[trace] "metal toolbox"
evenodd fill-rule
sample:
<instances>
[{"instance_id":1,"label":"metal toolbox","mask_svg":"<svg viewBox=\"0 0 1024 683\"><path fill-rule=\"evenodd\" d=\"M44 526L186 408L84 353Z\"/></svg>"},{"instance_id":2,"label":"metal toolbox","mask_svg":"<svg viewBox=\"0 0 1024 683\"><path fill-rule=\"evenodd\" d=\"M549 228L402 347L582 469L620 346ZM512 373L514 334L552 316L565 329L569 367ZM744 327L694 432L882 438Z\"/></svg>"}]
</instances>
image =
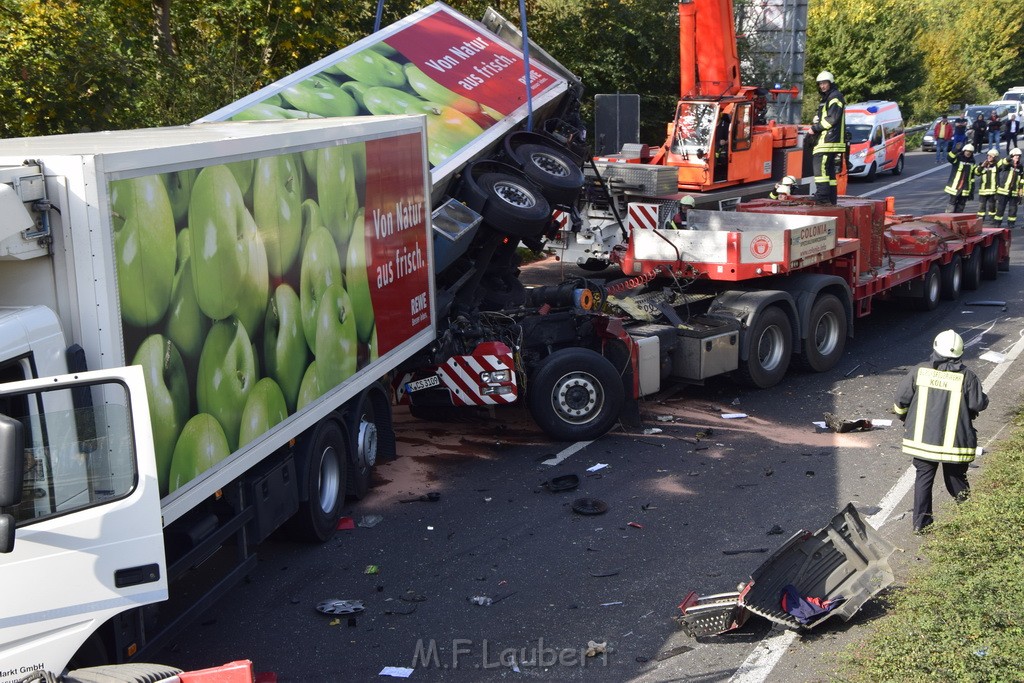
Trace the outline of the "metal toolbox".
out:
<instances>
[{"instance_id":1,"label":"metal toolbox","mask_svg":"<svg viewBox=\"0 0 1024 683\"><path fill-rule=\"evenodd\" d=\"M676 167L633 163L607 162L595 162L598 170L606 182L614 180L636 189L628 194L640 194L644 196L656 196L671 195L677 193L678 171Z\"/></svg>"},{"instance_id":2,"label":"metal toolbox","mask_svg":"<svg viewBox=\"0 0 1024 683\"><path fill-rule=\"evenodd\" d=\"M738 321L702 316L698 316L677 327L677 344L672 356L672 376L679 379L700 380L737 369L739 358L739 335L740 325Z\"/></svg>"}]
</instances>

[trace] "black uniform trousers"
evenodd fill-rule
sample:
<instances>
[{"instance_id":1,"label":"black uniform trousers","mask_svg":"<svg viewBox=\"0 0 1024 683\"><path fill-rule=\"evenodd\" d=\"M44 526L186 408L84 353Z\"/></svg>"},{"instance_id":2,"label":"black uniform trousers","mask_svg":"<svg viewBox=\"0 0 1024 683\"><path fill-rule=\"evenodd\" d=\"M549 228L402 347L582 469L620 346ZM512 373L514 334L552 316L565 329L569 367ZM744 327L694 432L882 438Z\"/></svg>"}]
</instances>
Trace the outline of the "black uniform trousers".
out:
<instances>
[{"instance_id":1,"label":"black uniform trousers","mask_svg":"<svg viewBox=\"0 0 1024 683\"><path fill-rule=\"evenodd\" d=\"M914 496L913 529L917 532L933 523L932 488L939 465L942 465L943 477L946 488L949 493L958 503L964 501L968 496L970 487L967 479L968 463L953 463L945 462L941 463L917 458L912 460L916 471Z\"/></svg>"}]
</instances>

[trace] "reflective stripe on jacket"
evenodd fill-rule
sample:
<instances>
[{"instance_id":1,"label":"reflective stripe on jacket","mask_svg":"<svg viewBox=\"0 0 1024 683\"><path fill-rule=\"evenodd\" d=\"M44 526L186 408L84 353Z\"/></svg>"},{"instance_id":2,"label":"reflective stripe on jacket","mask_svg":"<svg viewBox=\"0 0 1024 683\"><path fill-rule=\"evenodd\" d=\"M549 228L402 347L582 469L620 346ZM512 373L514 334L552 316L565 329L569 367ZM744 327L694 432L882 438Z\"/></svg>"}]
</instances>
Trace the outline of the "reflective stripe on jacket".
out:
<instances>
[{"instance_id":1,"label":"reflective stripe on jacket","mask_svg":"<svg viewBox=\"0 0 1024 683\"><path fill-rule=\"evenodd\" d=\"M902 445L903 452L914 457L937 462L965 463L974 460L977 444L977 438L971 419L988 406L988 399L977 376L957 359L937 359L933 358L932 363L912 369L901 381L896 391L893 410L905 420L905 433Z\"/></svg>"},{"instance_id":2,"label":"reflective stripe on jacket","mask_svg":"<svg viewBox=\"0 0 1024 683\"><path fill-rule=\"evenodd\" d=\"M818 113L819 123L812 127L818 134L818 139L813 148L812 153L841 152L845 153L847 149L847 143L845 135L845 100L841 92L833 85L830 90L822 95Z\"/></svg>"},{"instance_id":3,"label":"reflective stripe on jacket","mask_svg":"<svg viewBox=\"0 0 1024 683\"><path fill-rule=\"evenodd\" d=\"M962 153L949 152L947 156L949 163L953 165L947 185L944 189L945 193L955 196L961 195L968 196L972 195L974 176L977 167L972 159L966 159Z\"/></svg>"},{"instance_id":4,"label":"reflective stripe on jacket","mask_svg":"<svg viewBox=\"0 0 1024 683\"><path fill-rule=\"evenodd\" d=\"M999 195L1011 196L1016 193L1020 179L1021 166L1017 165L1013 165L1009 159L1001 159L997 166L997 186L996 190Z\"/></svg>"},{"instance_id":5,"label":"reflective stripe on jacket","mask_svg":"<svg viewBox=\"0 0 1024 683\"><path fill-rule=\"evenodd\" d=\"M997 183L997 166L998 162L990 163L986 160L976 168L976 175L980 177L978 192L979 196L996 195Z\"/></svg>"}]
</instances>

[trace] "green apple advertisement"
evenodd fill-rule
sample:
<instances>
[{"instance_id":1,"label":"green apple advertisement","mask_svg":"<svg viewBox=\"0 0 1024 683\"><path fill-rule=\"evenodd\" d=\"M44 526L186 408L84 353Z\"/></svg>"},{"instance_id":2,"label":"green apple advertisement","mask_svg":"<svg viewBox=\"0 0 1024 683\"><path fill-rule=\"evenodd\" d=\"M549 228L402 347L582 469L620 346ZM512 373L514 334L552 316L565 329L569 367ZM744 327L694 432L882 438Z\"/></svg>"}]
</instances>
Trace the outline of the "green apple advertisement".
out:
<instances>
[{"instance_id":1,"label":"green apple advertisement","mask_svg":"<svg viewBox=\"0 0 1024 683\"><path fill-rule=\"evenodd\" d=\"M266 88L266 96L229 116L235 120L376 115L418 114L426 116L429 163L433 166L440 165L500 120L526 103L524 66L521 54L487 31L440 5L429 7L405 21L382 31L383 39L373 38L372 43L355 52L343 51L337 57L324 60L327 64L305 79L286 85L292 78ZM562 81L541 66L531 63L531 93L533 98ZM207 119L223 118L221 109Z\"/></svg>"},{"instance_id":2,"label":"green apple advertisement","mask_svg":"<svg viewBox=\"0 0 1024 683\"><path fill-rule=\"evenodd\" d=\"M109 189L121 317L127 363L141 365L145 369L162 496L170 493L310 404L380 356L431 324L427 233L429 206L424 194L421 134L401 135L111 181Z\"/></svg>"}]
</instances>

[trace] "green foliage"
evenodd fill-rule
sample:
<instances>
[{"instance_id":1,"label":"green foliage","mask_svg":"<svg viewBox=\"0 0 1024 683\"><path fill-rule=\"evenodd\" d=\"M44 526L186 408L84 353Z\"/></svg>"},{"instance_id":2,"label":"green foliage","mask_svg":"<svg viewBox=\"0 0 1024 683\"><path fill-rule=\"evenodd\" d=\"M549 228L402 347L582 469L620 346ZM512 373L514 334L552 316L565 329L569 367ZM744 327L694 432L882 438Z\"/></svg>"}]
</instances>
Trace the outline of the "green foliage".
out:
<instances>
[{"instance_id":1,"label":"green foliage","mask_svg":"<svg viewBox=\"0 0 1024 683\"><path fill-rule=\"evenodd\" d=\"M1024 616L1020 609L1024 595L1024 552L1020 540L1024 531L1024 419L1017 415L1015 434L985 458L984 470L973 484L971 500L942 515L925 542L924 550L931 564L889 600L889 613L866 643L844 654L846 679L857 682L920 681L988 681L995 683L1020 679L1020 662L1024 660Z\"/></svg>"}]
</instances>

